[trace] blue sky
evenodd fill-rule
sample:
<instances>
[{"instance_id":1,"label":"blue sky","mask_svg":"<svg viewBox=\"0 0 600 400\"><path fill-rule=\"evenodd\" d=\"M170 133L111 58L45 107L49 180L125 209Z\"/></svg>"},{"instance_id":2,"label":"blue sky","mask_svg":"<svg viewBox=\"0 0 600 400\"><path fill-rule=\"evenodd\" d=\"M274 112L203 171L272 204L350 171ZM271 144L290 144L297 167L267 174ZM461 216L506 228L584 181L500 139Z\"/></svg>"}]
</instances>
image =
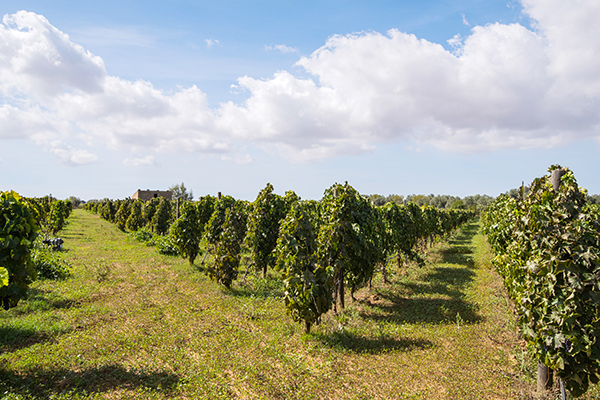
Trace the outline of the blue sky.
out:
<instances>
[{"instance_id":1,"label":"blue sky","mask_svg":"<svg viewBox=\"0 0 600 400\"><path fill-rule=\"evenodd\" d=\"M0 136L0 190L13 189L27 196L77 196L83 199L129 197L138 189L163 189L183 181L197 196L219 192L250 200L270 181L279 194L292 189L304 198L319 198L332 183L347 181L363 194L498 194L543 175L552 163L571 167L581 185L593 193L600 193L599 165L600 111L600 7L595 0L453 1L256 1L88 2L5 0L0 4Z\"/></svg>"}]
</instances>

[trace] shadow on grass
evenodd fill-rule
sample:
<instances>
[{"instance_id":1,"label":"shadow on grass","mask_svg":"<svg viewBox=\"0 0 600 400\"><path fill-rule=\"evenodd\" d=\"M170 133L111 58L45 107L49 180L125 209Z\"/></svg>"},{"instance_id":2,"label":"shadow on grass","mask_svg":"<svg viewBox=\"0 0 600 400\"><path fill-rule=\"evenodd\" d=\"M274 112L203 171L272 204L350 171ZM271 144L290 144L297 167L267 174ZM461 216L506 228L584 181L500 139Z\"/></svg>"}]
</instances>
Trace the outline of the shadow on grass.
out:
<instances>
[{"instance_id":1,"label":"shadow on grass","mask_svg":"<svg viewBox=\"0 0 600 400\"><path fill-rule=\"evenodd\" d=\"M64 299L52 299L49 291L34 288L30 288L28 292L28 299L20 301L17 306L3 315L0 327L0 350L3 352L9 352L28 347L35 344L53 340L56 336L70 331L71 329L55 317L47 312L52 310L67 309L80 306L80 302L74 300Z\"/></svg>"},{"instance_id":2,"label":"shadow on grass","mask_svg":"<svg viewBox=\"0 0 600 400\"><path fill-rule=\"evenodd\" d=\"M473 222L467 224L455 235L447 242L453 246L469 245L473 237L477 234L479 229L477 224Z\"/></svg>"},{"instance_id":3,"label":"shadow on grass","mask_svg":"<svg viewBox=\"0 0 600 400\"><path fill-rule=\"evenodd\" d=\"M361 310L362 318L399 323L433 323L437 324L458 322L463 323L475 323L480 322L484 319L478 313L478 306L468 301L465 290L471 285L475 278L474 263L472 256L471 241L478 231L477 224L471 223L450 240L450 248L438 250L441 256L440 262L426 267L417 279L412 281L402 281L391 287L379 289L377 294L361 301L371 307ZM374 313L369 308L376 308ZM453 264L447 267L443 264Z\"/></svg>"},{"instance_id":4,"label":"shadow on grass","mask_svg":"<svg viewBox=\"0 0 600 400\"><path fill-rule=\"evenodd\" d=\"M455 298L461 298L466 295L461 291L473 281L475 274L471 269L467 268L445 267L436 267L424 274L423 274L417 282L402 282L398 284L399 288L407 289L414 294L422 294L443 295Z\"/></svg>"},{"instance_id":5,"label":"shadow on grass","mask_svg":"<svg viewBox=\"0 0 600 400\"><path fill-rule=\"evenodd\" d=\"M477 307L463 300L459 299L421 298L404 298L393 296L380 295L393 303L387 304L374 305L380 312L361 311L360 314L362 318L385 322L400 324L411 323L425 323L440 324L453 323L457 321L464 323L475 323L483 321L483 317L479 316Z\"/></svg>"},{"instance_id":6,"label":"shadow on grass","mask_svg":"<svg viewBox=\"0 0 600 400\"><path fill-rule=\"evenodd\" d=\"M469 246L455 245L447 249L443 249L439 251L441 258L440 262L444 263L462 265L468 268L474 268L473 250Z\"/></svg>"},{"instance_id":7,"label":"shadow on grass","mask_svg":"<svg viewBox=\"0 0 600 400\"><path fill-rule=\"evenodd\" d=\"M70 231L69 232L63 231L61 237L64 239L70 239L75 237L80 238L84 237L85 236L82 232L78 232Z\"/></svg>"},{"instance_id":8,"label":"shadow on grass","mask_svg":"<svg viewBox=\"0 0 600 400\"><path fill-rule=\"evenodd\" d=\"M433 347L433 343L427 340L402 338L398 339L389 337L385 335L378 338L373 338L362 336L344 330L328 334L315 334L314 337L325 345L335 349L350 351L356 353L362 353L375 354L395 350L408 351L424 349Z\"/></svg>"},{"instance_id":9,"label":"shadow on grass","mask_svg":"<svg viewBox=\"0 0 600 400\"><path fill-rule=\"evenodd\" d=\"M442 263L448 263L462 265L469 268L474 268L473 251L471 245L473 237L478 233L478 228L477 224L471 223L466 226L457 234L448 241L450 247L445 249L440 250L441 260Z\"/></svg>"},{"instance_id":10,"label":"shadow on grass","mask_svg":"<svg viewBox=\"0 0 600 400\"><path fill-rule=\"evenodd\" d=\"M4 393L19 394L27 397L32 396L38 399L50 399L60 394L81 395L89 396L91 394L107 392L116 389L127 389L132 390L140 388L146 389L151 391L172 392L177 385L180 379L177 375L169 372L136 370L129 370L117 364L88 368L77 371L61 368L48 370L38 369L33 369L26 372L13 372L4 368L0 369L0 387Z\"/></svg>"},{"instance_id":11,"label":"shadow on grass","mask_svg":"<svg viewBox=\"0 0 600 400\"><path fill-rule=\"evenodd\" d=\"M74 307L78 307L82 304L80 301L69 299L51 298L52 292L48 290L44 290L36 288L28 288L28 299L20 301L17 307L11 310L11 313L15 315L24 315L42 311L46 311L54 309L69 309Z\"/></svg>"},{"instance_id":12,"label":"shadow on grass","mask_svg":"<svg viewBox=\"0 0 600 400\"><path fill-rule=\"evenodd\" d=\"M67 332L67 330L63 330L59 332L55 331L47 332L49 331L43 331L36 328L2 326L4 327L0 327L0 352L10 352L25 348L35 344L49 341L54 339L57 334Z\"/></svg>"}]
</instances>

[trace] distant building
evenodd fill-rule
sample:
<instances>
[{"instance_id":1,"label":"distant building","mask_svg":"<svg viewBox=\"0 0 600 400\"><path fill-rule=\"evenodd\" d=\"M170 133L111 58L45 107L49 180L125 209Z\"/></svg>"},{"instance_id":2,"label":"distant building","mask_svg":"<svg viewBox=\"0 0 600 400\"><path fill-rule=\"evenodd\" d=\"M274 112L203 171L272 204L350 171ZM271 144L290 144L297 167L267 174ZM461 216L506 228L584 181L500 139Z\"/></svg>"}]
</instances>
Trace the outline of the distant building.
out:
<instances>
[{"instance_id":1,"label":"distant building","mask_svg":"<svg viewBox=\"0 0 600 400\"><path fill-rule=\"evenodd\" d=\"M150 190L142 190L138 189L132 196L132 199L138 199L146 201L150 200L154 198L162 197L168 200L172 200L172 194L170 191Z\"/></svg>"}]
</instances>

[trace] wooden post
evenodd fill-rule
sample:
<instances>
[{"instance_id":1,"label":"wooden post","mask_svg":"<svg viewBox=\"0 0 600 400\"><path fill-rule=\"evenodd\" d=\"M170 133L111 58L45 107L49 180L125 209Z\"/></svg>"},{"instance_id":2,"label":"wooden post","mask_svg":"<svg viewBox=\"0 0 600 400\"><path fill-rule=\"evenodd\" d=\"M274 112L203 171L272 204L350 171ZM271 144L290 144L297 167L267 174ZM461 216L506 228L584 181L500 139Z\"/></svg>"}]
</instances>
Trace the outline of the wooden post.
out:
<instances>
[{"instance_id":1,"label":"wooden post","mask_svg":"<svg viewBox=\"0 0 600 400\"><path fill-rule=\"evenodd\" d=\"M337 296L336 301L338 307L339 305L339 309L342 310L345 308L345 294L344 279L344 275L343 271L339 271L336 275L337 275L337 280L334 276L334 280L336 281L337 285Z\"/></svg>"},{"instance_id":2,"label":"wooden post","mask_svg":"<svg viewBox=\"0 0 600 400\"><path fill-rule=\"evenodd\" d=\"M344 279L344 270L338 271L334 274L334 284L336 289L334 294L335 296L334 301L336 305L335 311L342 310L345 308L345 301L344 294L345 296ZM338 189L336 186L334 189L334 198L338 198ZM335 271L335 264L334 269Z\"/></svg>"},{"instance_id":3,"label":"wooden post","mask_svg":"<svg viewBox=\"0 0 600 400\"><path fill-rule=\"evenodd\" d=\"M310 333L310 329L311 325L309 322L305 321L305 333L308 334Z\"/></svg>"},{"instance_id":4,"label":"wooden post","mask_svg":"<svg viewBox=\"0 0 600 400\"><path fill-rule=\"evenodd\" d=\"M551 389L553 385L553 371L538 360L538 367L537 386L538 392L542 393Z\"/></svg>"},{"instance_id":5,"label":"wooden post","mask_svg":"<svg viewBox=\"0 0 600 400\"><path fill-rule=\"evenodd\" d=\"M519 190L520 201L521 200L522 202L524 199L524 181L522 181L522 185Z\"/></svg>"},{"instance_id":6,"label":"wooden post","mask_svg":"<svg viewBox=\"0 0 600 400\"><path fill-rule=\"evenodd\" d=\"M561 179L566 173L566 171L562 169L558 170L559 169L556 169L551 171L551 183L553 187L554 192L558 191L560 187L561 183Z\"/></svg>"},{"instance_id":7,"label":"wooden post","mask_svg":"<svg viewBox=\"0 0 600 400\"><path fill-rule=\"evenodd\" d=\"M177 198L176 209L176 218L178 219L180 216L180 198Z\"/></svg>"},{"instance_id":8,"label":"wooden post","mask_svg":"<svg viewBox=\"0 0 600 400\"><path fill-rule=\"evenodd\" d=\"M218 200L220 200L222 196L221 192L218 192L217 196Z\"/></svg>"}]
</instances>

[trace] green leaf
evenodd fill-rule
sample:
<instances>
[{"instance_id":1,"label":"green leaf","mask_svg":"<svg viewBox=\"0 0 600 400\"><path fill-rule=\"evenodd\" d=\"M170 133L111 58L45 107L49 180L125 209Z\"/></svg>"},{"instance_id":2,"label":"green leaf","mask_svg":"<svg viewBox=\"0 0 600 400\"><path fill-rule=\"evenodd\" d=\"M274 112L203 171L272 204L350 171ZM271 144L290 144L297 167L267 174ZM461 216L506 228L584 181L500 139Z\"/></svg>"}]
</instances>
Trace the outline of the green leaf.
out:
<instances>
[{"instance_id":1,"label":"green leaf","mask_svg":"<svg viewBox=\"0 0 600 400\"><path fill-rule=\"evenodd\" d=\"M0 287L7 286L8 286L9 282L9 273L7 269L3 267L0 267Z\"/></svg>"}]
</instances>

